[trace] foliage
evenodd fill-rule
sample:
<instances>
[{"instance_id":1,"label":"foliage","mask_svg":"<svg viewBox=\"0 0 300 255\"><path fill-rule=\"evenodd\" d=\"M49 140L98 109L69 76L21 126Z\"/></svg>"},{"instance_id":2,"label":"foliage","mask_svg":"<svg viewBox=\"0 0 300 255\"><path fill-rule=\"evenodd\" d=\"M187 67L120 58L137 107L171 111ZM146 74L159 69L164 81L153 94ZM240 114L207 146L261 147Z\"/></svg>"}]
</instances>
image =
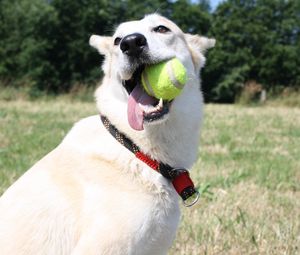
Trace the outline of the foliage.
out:
<instances>
[{"instance_id":1,"label":"foliage","mask_svg":"<svg viewBox=\"0 0 300 255\"><path fill-rule=\"evenodd\" d=\"M2 84L17 86L25 85L32 96L39 96L41 91L55 93L68 92L77 84L91 85L101 78L100 64L102 58L87 44L90 34L98 34L107 35L112 34L116 24L123 21L142 18L145 13L158 12L173 20L186 32L207 35L217 38L217 44L216 48L208 52L207 65L203 72L203 88L206 101L233 102L247 81L252 80L262 85L266 89L271 89L279 85L297 87L300 83L300 37L300 1L284 0L229 0L222 3L215 12L211 13L209 0L169 0L165 1L157 0L126 0L120 1L93 0L0 0L0 79Z\"/></svg>"},{"instance_id":2,"label":"foliage","mask_svg":"<svg viewBox=\"0 0 300 255\"><path fill-rule=\"evenodd\" d=\"M31 82L34 90L44 90L55 93L67 91L75 84L81 82L88 83L96 78L100 73L98 69L100 62L99 58L90 48L88 44L88 38L93 33L106 33L115 23L114 19L119 19L121 11L111 4L114 1L95 1L97 0L80 1L54 0L49 2L40 0L26 0L16 1L3 0L1 3L1 41L0 78L7 80L12 80L19 79ZM112 10L109 14L105 12L103 10Z\"/></svg>"},{"instance_id":3,"label":"foliage","mask_svg":"<svg viewBox=\"0 0 300 255\"><path fill-rule=\"evenodd\" d=\"M210 35L217 39L217 47L208 54L208 61L206 69L204 73L204 90L209 96L209 100L230 102L234 101L237 94L237 88L240 84L244 84L249 80L254 80L261 84L267 89L278 85L285 86L300 86L300 58L298 57L300 52L300 6L298 1L272 0L228 0L220 5L213 14Z\"/></svg>"},{"instance_id":4,"label":"foliage","mask_svg":"<svg viewBox=\"0 0 300 255\"><path fill-rule=\"evenodd\" d=\"M2 0L0 3L1 17L0 21L1 26L0 39L0 77L4 77L10 80L21 78L29 78L34 80L49 74L48 80L55 77L55 70L51 70L49 51L51 48L51 42L47 37L54 33L53 29L56 25L56 13L52 6L49 5L42 1L36 0L31 1L23 0L17 1L19 0Z\"/></svg>"}]
</instances>

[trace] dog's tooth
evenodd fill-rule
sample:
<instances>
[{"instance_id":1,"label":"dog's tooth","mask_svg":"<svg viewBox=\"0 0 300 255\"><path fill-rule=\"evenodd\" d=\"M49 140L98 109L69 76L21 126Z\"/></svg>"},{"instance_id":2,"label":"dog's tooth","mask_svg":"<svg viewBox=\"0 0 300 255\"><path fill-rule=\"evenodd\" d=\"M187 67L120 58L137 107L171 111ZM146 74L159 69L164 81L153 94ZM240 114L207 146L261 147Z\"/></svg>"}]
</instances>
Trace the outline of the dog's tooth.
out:
<instances>
[{"instance_id":1,"label":"dog's tooth","mask_svg":"<svg viewBox=\"0 0 300 255\"><path fill-rule=\"evenodd\" d=\"M158 106L160 107L158 108L163 108L163 100L164 99L160 98Z\"/></svg>"},{"instance_id":2,"label":"dog's tooth","mask_svg":"<svg viewBox=\"0 0 300 255\"><path fill-rule=\"evenodd\" d=\"M146 115L147 114L151 114L157 112L161 112L163 108L163 99L160 99L158 104L155 106L149 105L145 105L139 104L141 108L142 108Z\"/></svg>"},{"instance_id":3,"label":"dog's tooth","mask_svg":"<svg viewBox=\"0 0 300 255\"><path fill-rule=\"evenodd\" d=\"M154 109L154 111L159 112L164 108L162 106L160 102L158 105L157 103L157 105Z\"/></svg>"},{"instance_id":4,"label":"dog's tooth","mask_svg":"<svg viewBox=\"0 0 300 255\"><path fill-rule=\"evenodd\" d=\"M139 105L143 110L146 114L153 112L153 109L156 109L154 107L149 105L145 105L139 104Z\"/></svg>"}]
</instances>

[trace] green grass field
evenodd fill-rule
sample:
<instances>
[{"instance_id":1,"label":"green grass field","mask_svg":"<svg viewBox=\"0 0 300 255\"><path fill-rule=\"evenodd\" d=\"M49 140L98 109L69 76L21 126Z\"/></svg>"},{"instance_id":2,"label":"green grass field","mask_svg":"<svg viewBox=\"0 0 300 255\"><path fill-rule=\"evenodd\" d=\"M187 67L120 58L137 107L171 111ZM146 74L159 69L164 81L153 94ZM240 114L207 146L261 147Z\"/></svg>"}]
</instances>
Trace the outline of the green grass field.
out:
<instances>
[{"instance_id":1,"label":"green grass field","mask_svg":"<svg viewBox=\"0 0 300 255\"><path fill-rule=\"evenodd\" d=\"M203 194L199 203L191 208L182 208L182 218L178 234L171 251L170 255L234 254L300 254L300 108L288 108L277 106L251 107L228 105L207 105L205 109L205 119L199 151L199 157L193 169L192 175ZM22 100L12 101L0 101L0 194L27 169L40 158L56 146L66 134L74 122L82 117L97 113L94 103L73 101L65 98L31 102Z\"/></svg>"}]
</instances>

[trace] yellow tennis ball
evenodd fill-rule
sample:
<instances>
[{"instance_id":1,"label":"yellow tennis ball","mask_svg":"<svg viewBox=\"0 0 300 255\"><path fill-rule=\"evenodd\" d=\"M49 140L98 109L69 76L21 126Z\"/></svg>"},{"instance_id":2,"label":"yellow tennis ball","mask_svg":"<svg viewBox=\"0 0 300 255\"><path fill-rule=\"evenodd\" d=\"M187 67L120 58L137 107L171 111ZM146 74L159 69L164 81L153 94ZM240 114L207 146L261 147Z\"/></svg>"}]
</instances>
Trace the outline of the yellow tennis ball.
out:
<instances>
[{"instance_id":1,"label":"yellow tennis ball","mask_svg":"<svg viewBox=\"0 0 300 255\"><path fill-rule=\"evenodd\" d=\"M146 66L143 72L142 71L141 79L143 87L148 94L154 97L159 99L161 98L165 100L171 100L178 96L181 92L187 80L187 76L186 69L182 63L176 58L175 58L153 65Z\"/></svg>"}]
</instances>

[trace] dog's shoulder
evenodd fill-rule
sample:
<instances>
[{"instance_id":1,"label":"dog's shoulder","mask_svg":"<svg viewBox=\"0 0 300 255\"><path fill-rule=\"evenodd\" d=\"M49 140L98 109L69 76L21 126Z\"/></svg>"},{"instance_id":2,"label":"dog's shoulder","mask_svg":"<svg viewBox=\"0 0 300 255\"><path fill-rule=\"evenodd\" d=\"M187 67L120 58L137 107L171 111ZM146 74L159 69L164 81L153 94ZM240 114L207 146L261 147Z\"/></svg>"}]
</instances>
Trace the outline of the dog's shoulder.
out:
<instances>
[{"instance_id":1,"label":"dog's shoulder","mask_svg":"<svg viewBox=\"0 0 300 255\"><path fill-rule=\"evenodd\" d=\"M122 152L119 151L123 151L128 152L121 145L107 130L104 126L101 120L99 115L95 115L82 119L76 123L74 125L65 137L62 142L59 146L63 151L72 151L73 154L77 154L84 155L85 158L98 158L99 160L114 161L116 156Z\"/></svg>"},{"instance_id":2,"label":"dog's shoulder","mask_svg":"<svg viewBox=\"0 0 300 255\"><path fill-rule=\"evenodd\" d=\"M99 115L95 115L88 117L84 118L75 123L63 140L59 147L68 149L72 149L73 152L77 150L86 155L89 154L94 154L96 153L100 155L102 154L102 150L112 141L114 141L103 125Z\"/></svg>"}]
</instances>

